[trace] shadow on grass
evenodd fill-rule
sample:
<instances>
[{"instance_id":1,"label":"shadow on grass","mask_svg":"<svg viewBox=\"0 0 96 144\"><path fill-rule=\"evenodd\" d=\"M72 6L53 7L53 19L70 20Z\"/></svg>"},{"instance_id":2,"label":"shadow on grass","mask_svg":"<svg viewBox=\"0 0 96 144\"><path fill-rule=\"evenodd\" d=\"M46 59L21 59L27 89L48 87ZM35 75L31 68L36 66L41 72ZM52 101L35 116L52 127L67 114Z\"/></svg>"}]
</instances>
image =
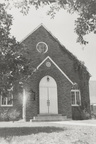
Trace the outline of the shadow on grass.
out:
<instances>
[{"instance_id":1,"label":"shadow on grass","mask_svg":"<svg viewBox=\"0 0 96 144\"><path fill-rule=\"evenodd\" d=\"M0 137L7 138L7 137L20 136L28 135L42 133L42 132L45 133L60 132L65 130L67 129L55 127L15 127L13 128L0 128Z\"/></svg>"}]
</instances>

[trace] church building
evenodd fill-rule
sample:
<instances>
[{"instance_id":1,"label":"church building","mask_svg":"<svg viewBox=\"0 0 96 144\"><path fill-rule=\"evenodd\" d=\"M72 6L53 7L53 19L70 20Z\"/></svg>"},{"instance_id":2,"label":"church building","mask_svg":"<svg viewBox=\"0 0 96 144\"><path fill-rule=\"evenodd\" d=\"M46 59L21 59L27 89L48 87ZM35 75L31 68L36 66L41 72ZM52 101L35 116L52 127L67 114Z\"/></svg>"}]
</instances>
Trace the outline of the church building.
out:
<instances>
[{"instance_id":1,"label":"church building","mask_svg":"<svg viewBox=\"0 0 96 144\"><path fill-rule=\"evenodd\" d=\"M77 119L83 119L83 111L86 110L86 112L90 114L90 108L89 87L89 83L90 75L86 68L84 64L80 61L60 43L58 39L48 30L42 25L41 25L37 28L24 39L21 43L27 47L25 48L29 51L29 56L32 62L30 68L32 67L33 74L25 84L24 88L20 93L17 87L12 97L13 101L10 103L8 103L8 98L6 98L6 103L3 102L3 99L1 95L1 101L0 112L4 109L15 109L20 112L20 119L24 119L27 121L32 121L30 120L37 121L56 120Z\"/></svg>"}]
</instances>

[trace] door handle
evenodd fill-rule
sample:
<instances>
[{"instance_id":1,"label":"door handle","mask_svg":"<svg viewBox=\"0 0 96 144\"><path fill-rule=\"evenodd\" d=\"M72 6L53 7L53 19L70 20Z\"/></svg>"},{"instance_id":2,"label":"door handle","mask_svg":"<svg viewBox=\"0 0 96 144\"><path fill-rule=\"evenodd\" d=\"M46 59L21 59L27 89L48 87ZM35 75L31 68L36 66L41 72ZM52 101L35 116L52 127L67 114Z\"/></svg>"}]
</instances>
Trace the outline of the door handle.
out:
<instances>
[{"instance_id":1,"label":"door handle","mask_svg":"<svg viewBox=\"0 0 96 144\"><path fill-rule=\"evenodd\" d=\"M50 100L47 100L47 106L50 106Z\"/></svg>"}]
</instances>

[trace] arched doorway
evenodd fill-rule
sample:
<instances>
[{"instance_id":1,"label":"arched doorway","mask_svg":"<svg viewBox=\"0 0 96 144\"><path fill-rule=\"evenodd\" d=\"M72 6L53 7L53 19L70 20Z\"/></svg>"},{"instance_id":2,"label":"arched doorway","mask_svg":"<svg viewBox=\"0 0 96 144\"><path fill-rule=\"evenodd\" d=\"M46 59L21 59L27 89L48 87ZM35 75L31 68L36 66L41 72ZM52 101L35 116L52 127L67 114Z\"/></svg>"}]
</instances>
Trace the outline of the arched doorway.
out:
<instances>
[{"instance_id":1,"label":"arched doorway","mask_svg":"<svg viewBox=\"0 0 96 144\"><path fill-rule=\"evenodd\" d=\"M39 110L40 114L58 114L58 106L57 91L57 85L55 80L50 76L46 76L42 78L39 85Z\"/></svg>"}]
</instances>

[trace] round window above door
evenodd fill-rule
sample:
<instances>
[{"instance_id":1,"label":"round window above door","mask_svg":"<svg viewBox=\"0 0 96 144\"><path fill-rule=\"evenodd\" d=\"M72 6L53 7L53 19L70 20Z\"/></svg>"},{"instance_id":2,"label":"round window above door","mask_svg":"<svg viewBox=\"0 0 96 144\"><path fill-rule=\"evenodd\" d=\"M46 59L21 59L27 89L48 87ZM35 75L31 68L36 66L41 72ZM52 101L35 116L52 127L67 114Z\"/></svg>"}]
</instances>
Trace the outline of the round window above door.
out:
<instances>
[{"instance_id":1,"label":"round window above door","mask_svg":"<svg viewBox=\"0 0 96 144\"><path fill-rule=\"evenodd\" d=\"M43 54L47 52L48 50L48 45L44 42L39 42L38 44L37 42L36 48L38 52Z\"/></svg>"}]
</instances>

